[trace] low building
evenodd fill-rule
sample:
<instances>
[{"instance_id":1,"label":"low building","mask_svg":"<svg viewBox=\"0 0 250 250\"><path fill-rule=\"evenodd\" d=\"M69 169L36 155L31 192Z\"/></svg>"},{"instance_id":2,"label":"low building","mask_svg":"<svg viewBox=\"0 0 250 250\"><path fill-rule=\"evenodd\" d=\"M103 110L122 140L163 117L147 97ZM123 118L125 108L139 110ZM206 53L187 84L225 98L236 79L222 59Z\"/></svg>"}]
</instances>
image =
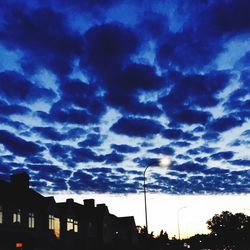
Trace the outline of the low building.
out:
<instances>
[{"instance_id":1,"label":"low building","mask_svg":"<svg viewBox=\"0 0 250 250\"><path fill-rule=\"evenodd\" d=\"M95 205L95 201L92 199L83 200L83 204L75 203L73 199L67 199L67 202L56 203L53 197L45 197L29 187L29 176L25 173L19 173L11 176L10 182L0 180L0 233L1 237L0 246L0 250L10 249L45 250L66 249L64 250L73 249L74 250L99 248L103 246L112 246L125 242L132 245L136 243L137 236L136 229L133 217L125 217L119 218L109 213L108 207L104 204L99 204Z\"/></svg>"}]
</instances>

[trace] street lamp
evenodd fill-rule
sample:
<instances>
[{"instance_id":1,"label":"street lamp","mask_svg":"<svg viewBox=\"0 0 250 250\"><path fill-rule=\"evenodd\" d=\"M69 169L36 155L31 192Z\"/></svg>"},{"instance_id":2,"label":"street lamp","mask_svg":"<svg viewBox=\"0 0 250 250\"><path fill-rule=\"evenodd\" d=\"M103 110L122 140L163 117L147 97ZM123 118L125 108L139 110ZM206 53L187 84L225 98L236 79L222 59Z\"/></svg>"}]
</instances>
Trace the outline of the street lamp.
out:
<instances>
[{"instance_id":1,"label":"street lamp","mask_svg":"<svg viewBox=\"0 0 250 250\"><path fill-rule=\"evenodd\" d=\"M179 241L181 237L180 236L180 225L179 218L179 214L181 210L186 208L186 206L183 206L179 208L177 212L177 219L178 231L178 235Z\"/></svg>"},{"instance_id":2,"label":"street lamp","mask_svg":"<svg viewBox=\"0 0 250 250\"><path fill-rule=\"evenodd\" d=\"M163 166L168 167L170 166L172 161L171 160L169 157L163 157L165 158L155 160L148 163L144 171L143 177L144 183L143 181L144 193L144 198L145 214L146 230L146 234L148 234L148 225L147 212L147 208L146 185L146 173L147 169L151 166Z\"/></svg>"}]
</instances>

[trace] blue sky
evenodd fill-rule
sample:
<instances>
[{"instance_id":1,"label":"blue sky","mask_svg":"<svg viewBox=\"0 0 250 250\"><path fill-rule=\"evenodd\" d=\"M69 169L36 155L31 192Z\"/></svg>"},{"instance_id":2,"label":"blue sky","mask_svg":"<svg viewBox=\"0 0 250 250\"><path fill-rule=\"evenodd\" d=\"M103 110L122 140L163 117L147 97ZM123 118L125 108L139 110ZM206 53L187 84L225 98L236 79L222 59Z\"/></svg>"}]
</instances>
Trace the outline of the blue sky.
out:
<instances>
[{"instance_id":1,"label":"blue sky","mask_svg":"<svg viewBox=\"0 0 250 250\"><path fill-rule=\"evenodd\" d=\"M142 191L143 170L149 161L168 155L174 161L170 170L151 168L148 174L148 191L170 194L228 194L249 193L250 163L249 153L250 143L250 73L249 69L250 55L250 2L246 0L224 1L195 0L189 1L115 1L111 0L95 1L66 0L58 1L9 1L0 2L0 177L6 180L12 172L27 171L31 177L31 185L41 192L94 192L110 194L120 194L137 193Z\"/></svg>"}]
</instances>

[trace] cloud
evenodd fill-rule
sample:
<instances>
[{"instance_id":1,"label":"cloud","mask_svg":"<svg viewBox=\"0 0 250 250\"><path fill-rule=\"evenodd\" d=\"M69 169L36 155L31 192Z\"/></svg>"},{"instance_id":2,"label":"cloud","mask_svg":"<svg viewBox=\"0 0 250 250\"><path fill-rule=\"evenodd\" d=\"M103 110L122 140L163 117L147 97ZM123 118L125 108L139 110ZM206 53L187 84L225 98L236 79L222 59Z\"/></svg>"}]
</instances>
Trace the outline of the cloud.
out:
<instances>
[{"instance_id":1,"label":"cloud","mask_svg":"<svg viewBox=\"0 0 250 250\"><path fill-rule=\"evenodd\" d=\"M131 57L139 48L139 42L135 30L130 29L119 23L108 23L101 25L92 27L85 35L86 55L82 61L82 65L85 67L89 67L94 73L94 78L97 78L106 92L106 97L109 104L114 107L120 109L125 112L144 115L149 114L159 115L161 112L155 103L149 101L147 102L141 102L138 96L151 90L158 90L164 86L164 82L163 78L157 75L155 68L147 64L135 63L131 63Z\"/></svg>"},{"instance_id":2,"label":"cloud","mask_svg":"<svg viewBox=\"0 0 250 250\"><path fill-rule=\"evenodd\" d=\"M137 37L136 36L132 29L130 29L121 24L115 23L107 23L99 26L95 26L88 30L85 34L85 47L86 53L82 62L84 66L89 65L92 69L103 77L115 70L120 69L123 64L128 60L130 55L137 49L138 45Z\"/></svg>"},{"instance_id":3,"label":"cloud","mask_svg":"<svg viewBox=\"0 0 250 250\"><path fill-rule=\"evenodd\" d=\"M238 160L234 160L230 161L231 164L240 166L244 166L249 167L250 165L250 160L246 159L236 159Z\"/></svg>"},{"instance_id":4,"label":"cloud","mask_svg":"<svg viewBox=\"0 0 250 250\"><path fill-rule=\"evenodd\" d=\"M238 126L241 126L243 124L244 120L237 118L233 116L225 116L214 120L211 122L209 128L217 132L223 132L229 130Z\"/></svg>"},{"instance_id":5,"label":"cloud","mask_svg":"<svg viewBox=\"0 0 250 250\"><path fill-rule=\"evenodd\" d=\"M86 124L97 123L102 116L106 111L106 107L103 103L103 98L100 94L98 89L95 85L88 84L77 79L69 79L65 78L60 85L60 99L55 103L53 103L48 113L39 110L36 114L43 120L48 122L52 122L78 124Z\"/></svg>"},{"instance_id":6,"label":"cloud","mask_svg":"<svg viewBox=\"0 0 250 250\"><path fill-rule=\"evenodd\" d=\"M156 154L172 155L174 155L175 152L174 149L168 146L163 146L156 148L147 150L148 152Z\"/></svg>"},{"instance_id":7,"label":"cloud","mask_svg":"<svg viewBox=\"0 0 250 250\"><path fill-rule=\"evenodd\" d=\"M137 137L149 137L159 133L163 127L156 121L148 119L142 118L123 117L118 120L115 124L114 123L110 129L110 130L118 134L123 134L128 136Z\"/></svg>"},{"instance_id":8,"label":"cloud","mask_svg":"<svg viewBox=\"0 0 250 250\"><path fill-rule=\"evenodd\" d=\"M91 161L98 162L102 162L104 160L103 157L97 155L95 152L88 148L73 148L71 152L71 156L73 161L76 162L93 162Z\"/></svg>"},{"instance_id":9,"label":"cloud","mask_svg":"<svg viewBox=\"0 0 250 250\"><path fill-rule=\"evenodd\" d=\"M48 144L47 146L51 155L51 156L60 161L69 161L71 155L70 154L73 149L72 147L67 145L59 144L55 143L57 144ZM72 163L73 165L73 162Z\"/></svg>"},{"instance_id":10,"label":"cloud","mask_svg":"<svg viewBox=\"0 0 250 250\"><path fill-rule=\"evenodd\" d=\"M63 140L64 136L55 129L56 128L50 127L33 127L32 130L33 132L38 134L44 138L47 139L55 141L59 141Z\"/></svg>"},{"instance_id":11,"label":"cloud","mask_svg":"<svg viewBox=\"0 0 250 250\"><path fill-rule=\"evenodd\" d=\"M111 153L101 156L105 159L105 163L108 164L116 164L121 163L123 162L125 157L123 156L125 155L119 154L114 150L114 151L111 152Z\"/></svg>"},{"instance_id":12,"label":"cloud","mask_svg":"<svg viewBox=\"0 0 250 250\"><path fill-rule=\"evenodd\" d=\"M233 158L234 154L234 152L230 151L225 151L223 152L219 152L211 155L210 157L214 160L228 160L232 158Z\"/></svg>"},{"instance_id":13,"label":"cloud","mask_svg":"<svg viewBox=\"0 0 250 250\"><path fill-rule=\"evenodd\" d=\"M21 131L22 130L28 129L28 126L25 124L21 122L17 121L11 120L5 117L1 117L0 115L0 120L1 124L3 124L11 127Z\"/></svg>"},{"instance_id":14,"label":"cloud","mask_svg":"<svg viewBox=\"0 0 250 250\"><path fill-rule=\"evenodd\" d=\"M26 79L24 76L17 72L11 71L0 72L0 93L3 98L9 102L16 104L16 102L25 102L30 103L36 101L40 99L49 100L50 100L56 97L55 93L51 90L45 88L39 87L34 84Z\"/></svg>"},{"instance_id":15,"label":"cloud","mask_svg":"<svg viewBox=\"0 0 250 250\"><path fill-rule=\"evenodd\" d=\"M211 114L208 112L201 111L188 109L189 110L185 110L179 111L173 114L171 118L176 122L190 124L203 124L203 125L207 123L211 117Z\"/></svg>"},{"instance_id":16,"label":"cloud","mask_svg":"<svg viewBox=\"0 0 250 250\"><path fill-rule=\"evenodd\" d=\"M140 148L138 147L131 146L124 144L119 144L121 145L115 144L111 144L111 148L115 150L120 153L136 153L140 151Z\"/></svg>"},{"instance_id":17,"label":"cloud","mask_svg":"<svg viewBox=\"0 0 250 250\"><path fill-rule=\"evenodd\" d=\"M44 148L33 142L24 140L25 139L20 138L9 132L4 130L0 130L0 143L2 144L10 151L14 154L24 157L30 156L38 153L44 150Z\"/></svg>"},{"instance_id":18,"label":"cloud","mask_svg":"<svg viewBox=\"0 0 250 250\"><path fill-rule=\"evenodd\" d=\"M88 134L86 139L82 141L81 140L78 144L78 146L83 147L95 147L99 146L103 143L103 139L100 134L92 133L90 134Z\"/></svg>"},{"instance_id":19,"label":"cloud","mask_svg":"<svg viewBox=\"0 0 250 250\"><path fill-rule=\"evenodd\" d=\"M7 48L14 50L21 50L26 53L20 60L24 69L29 72L44 67L60 75L69 73L72 69L74 58L81 55L83 52L83 44L80 36L77 32L73 32L67 24L66 22L67 18L63 13L55 11L49 8L28 8L26 9L20 6L15 8L10 8L8 13L5 16L5 21L0 32L2 39L1 39Z\"/></svg>"},{"instance_id":20,"label":"cloud","mask_svg":"<svg viewBox=\"0 0 250 250\"><path fill-rule=\"evenodd\" d=\"M160 100L162 104L166 106L165 112L168 114L174 113L180 109L180 107L185 107L186 109L196 107L204 108L205 107L212 107L217 105L220 101L216 94L220 93L226 87L231 76L228 72L218 71L212 71L208 73L204 74L183 74L177 71L170 71L168 75L169 80L172 84L171 90L168 95L163 96Z\"/></svg>"},{"instance_id":21,"label":"cloud","mask_svg":"<svg viewBox=\"0 0 250 250\"><path fill-rule=\"evenodd\" d=\"M206 170L206 166L196 163L194 163L190 161L179 165L173 165L171 169L182 172L204 172L202 171Z\"/></svg>"},{"instance_id":22,"label":"cloud","mask_svg":"<svg viewBox=\"0 0 250 250\"><path fill-rule=\"evenodd\" d=\"M0 114L6 116L17 114L18 115L23 115L28 114L32 111L30 109L24 106L18 105L17 104L9 105L5 102L1 100L0 101Z\"/></svg>"},{"instance_id":23,"label":"cloud","mask_svg":"<svg viewBox=\"0 0 250 250\"><path fill-rule=\"evenodd\" d=\"M218 141L220 138L220 133L211 131L207 131L209 132L205 132L202 136L203 139L209 141Z\"/></svg>"}]
</instances>

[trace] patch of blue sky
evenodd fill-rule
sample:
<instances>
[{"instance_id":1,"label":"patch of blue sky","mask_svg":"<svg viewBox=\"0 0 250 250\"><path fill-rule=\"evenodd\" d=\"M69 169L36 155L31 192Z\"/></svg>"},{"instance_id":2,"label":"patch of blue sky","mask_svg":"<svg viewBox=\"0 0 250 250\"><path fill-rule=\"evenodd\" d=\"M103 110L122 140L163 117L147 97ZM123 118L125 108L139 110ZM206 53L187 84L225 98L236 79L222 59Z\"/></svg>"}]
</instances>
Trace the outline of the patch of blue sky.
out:
<instances>
[{"instance_id":1,"label":"patch of blue sky","mask_svg":"<svg viewBox=\"0 0 250 250\"><path fill-rule=\"evenodd\" d=\"M135 5L128 2L124 2L126 3L117 4L119 5L114 6L108 10L107 9L106 16L106 22L119 22L129 26L133 26L137 23L138 19L138 16L140 12L140 6Z\"/></svg>"},{"instance_id":2,"label":"patch of blue sky","mask_svg":"<svg viewBox=\"0 0 250 250\"><path fill-rule=\"evenodd\" d=\"M240 37L236 39L231 40L224 45L225 48L223 52L219 54L215 61L219 70L223 70L234 69L234 67L238 65L237 64L238 60L242 58L246 53L250 51L249 45L250 41L250 39L249 34L248 36ZM242 71L242 66L241 69Z\"/></svg>"},{"instance_id":3,"label":"patch of blue sky","mask_svg":"<svg viewBox=\"0 0 250 250\"><path fill-rule=\"evenodd\" d=\"M0 45L0 71L18 71L18 72L22 71L21 67L20 66L19 61L22 55L22 52L18 50L9 50L5 48L6 47Z\"/></svg>"},{"instance_id":4,"label":"patch of blue sky","mask_svg":"<svg viewBox=\"0 0 250 250\"><path fill-rule=\"evenodd\" d=\"M31 81L36 83L36 85L49 89L52 89L55 93L58 89L58 86L57 79L56 75L50 71L44 68L42 69L41 69L33 75L32 75L30 79Z\"/></svg>"}]
</instances>

